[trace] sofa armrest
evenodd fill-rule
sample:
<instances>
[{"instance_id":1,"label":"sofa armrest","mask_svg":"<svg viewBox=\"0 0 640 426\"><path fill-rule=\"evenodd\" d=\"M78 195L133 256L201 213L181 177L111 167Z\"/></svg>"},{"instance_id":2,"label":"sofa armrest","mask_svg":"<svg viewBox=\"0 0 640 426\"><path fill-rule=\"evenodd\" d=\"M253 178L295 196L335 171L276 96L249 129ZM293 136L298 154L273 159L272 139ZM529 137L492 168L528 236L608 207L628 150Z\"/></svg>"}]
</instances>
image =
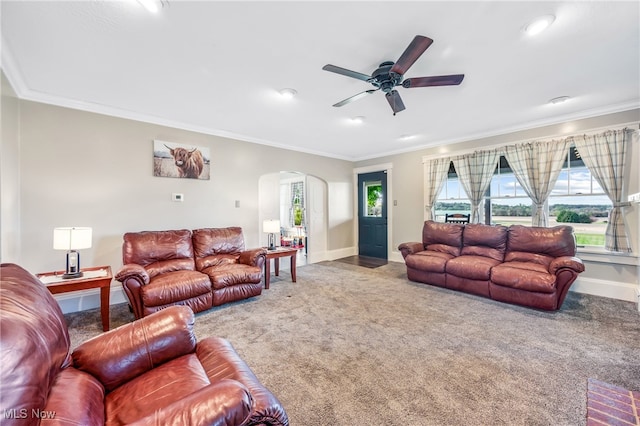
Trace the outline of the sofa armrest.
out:
<instances>
[{"instance_id":1,"label":"sofa armrest","mask_svg":"<svg viewBox=\"0 0 640 426\"><path fill-rule=\"evenodd\" d=\"M133 278L139 281L144 285L148 285L150 278L146 270L142 266L135 264L126 264L116 273L115 279L120 282L123 282L129 278Z\"/></svg>"},{"instance_id":2,"label":"sofa armrest","mask_svg":"<svg viewBox=\"0 0 640 426\"><path fill-rule=\"evenodd\" d=\"M578 273L582 273L585 269L584 264L581 259L571 256L563 256L554 259L549 266L549 274L556 275L557 271L563 268L568 268Z\"/></svg>"},{"instance_id":3,"label":"sofa armrest","mask_svg":"<svg viewBox=\"0 0 640 426\"><path fill-rule=\"evenodd\" d=\"M238 263L246 264L248 265L262 267L264 264L266 253L266 249L262 248L255 248L257 249L252 249L241 252L238 259Z\"/></svg>"},{"instance_id":4,"label":"sofa armrest","mask_svg":"<svg viewBox=\"0 0 640 426\"><path fill-rule=\"evenodd\" d=\"M413 254L418 252L420 251L424 251L424 244L421 242L407 242L403 243L398 246L398 250L402 253L403 258L406 258L409 254Z\"/></svg>"},{"instance_id":5,"label":"sofa armrest","mask_svg":"<svg viewBox=\"0 0 640 426\"><path fill-rule=\"evenodd\" d=\"M239 382L234 380L224 379L219 382L205 387L179 400L157 410L153 413L131 424L136 425L163 425L167 426L198 425L244 425L251 412L253 405L253 400L248 389Z\"/></svg>"},{"instance_id":6,"label":"sofa armrest","mask_svg":"<svg viewBox=\"0 0 640 426\"><path fill-rule=\"evenodd\" d=\"M90 374L98 379L108 391L168 361L183 355L194 352L196 345L196 339L193 332L194 314L188 306L172 306L138 320L97 336L85 342L73 351L72 356L75 367Z\"/></svg>"}]
</instances>

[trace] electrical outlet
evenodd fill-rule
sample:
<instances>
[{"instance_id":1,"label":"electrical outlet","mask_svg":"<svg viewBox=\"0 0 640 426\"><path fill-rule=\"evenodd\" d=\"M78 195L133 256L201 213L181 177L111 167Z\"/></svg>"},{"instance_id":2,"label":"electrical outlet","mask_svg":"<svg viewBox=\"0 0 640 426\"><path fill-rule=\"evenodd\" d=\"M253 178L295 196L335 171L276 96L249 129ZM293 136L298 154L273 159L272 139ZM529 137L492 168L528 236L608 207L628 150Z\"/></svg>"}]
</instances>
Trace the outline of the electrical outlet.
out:
<instances>
[{"instance_id":1,"label":"electrical outlet","mask_svg":"<svg viewBox=\"0 0 640 426\"><path fill-rule=\"evenodd\" d=\"M184 200L184 195L181 193L172 193L172 200L175 202L183 202Z\"/></svg>"}]
</instances>

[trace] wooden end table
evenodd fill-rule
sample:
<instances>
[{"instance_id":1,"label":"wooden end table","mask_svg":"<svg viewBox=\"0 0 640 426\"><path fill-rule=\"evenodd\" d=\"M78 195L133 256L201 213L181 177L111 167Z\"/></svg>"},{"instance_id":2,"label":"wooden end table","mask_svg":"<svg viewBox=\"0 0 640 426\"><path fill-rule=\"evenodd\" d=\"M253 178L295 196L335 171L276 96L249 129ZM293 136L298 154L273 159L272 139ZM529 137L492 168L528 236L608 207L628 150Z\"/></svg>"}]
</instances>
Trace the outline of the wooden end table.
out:
<instances>
[{"instance_id":1,"label":"wooden end table","mask_svg":"<svg viewBox=\"0 0 640 426\"><path fill-rule=\"evenodd\" d=\"M276 276L279 276L279 260L283 257L290 257L290 265L292 282L296 283L296 260L298 249L283 247L279 247L274 250L267 250L265 264L265 289L269 289L271 268L271 258L274 262L274 271Z\"/></svg>"},{"instance_id":2,"label":"wooden end table","mask_svg":"<svg viewBox=\"0 0 640 426\"><path fill-rule=\"evenodd\" d=\"M103 331L109 331L109 311L110 287L112 279L112 272L110 266L98 266L100 267L82 268L83 276L78 278L70 279L63 279L62 276L65 271L60 271L41 273L36 275L45 285L52 294L57 294L83 290L96 288L100 288L101 317L102 321Z\"/></svg>"}]
</instances>

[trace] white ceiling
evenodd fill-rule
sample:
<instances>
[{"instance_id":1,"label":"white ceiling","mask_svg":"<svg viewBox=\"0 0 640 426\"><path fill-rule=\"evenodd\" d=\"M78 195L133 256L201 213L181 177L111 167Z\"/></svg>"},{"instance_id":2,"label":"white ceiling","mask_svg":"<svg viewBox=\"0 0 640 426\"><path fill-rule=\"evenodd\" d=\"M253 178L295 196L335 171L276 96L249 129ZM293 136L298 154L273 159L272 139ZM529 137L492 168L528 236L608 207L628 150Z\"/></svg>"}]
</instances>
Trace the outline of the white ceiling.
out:
<instances>
[{"instance_id":1,"label":"white ceiling","mask_svg":"<svg viewBox=\"0 0 640 426\"><path fill-rule=\"evenodd\" d=\"M87 110L344 159L359 160L640 107L640 1L600 1L575 2L517 1L430 2L366 1L272 2L167 1L157 14L151 14L135 1L18 2L1 0L2 66L20 98ZM394 117L382 91L336 109L332 104L370 88L369 83L321 70L328 63L369 75L384 60L396 61L417 33L435 41L405 74L404 78L463 73L466 77L460 86L398 89L407 108ZM555 14L555 24L537 37L529 37L521 30L531 19L544 14ZM288 103L276 91L293 87L299 94ZM558 96L571 96L569 101L551 106L547 101ZM356 125L349 118L365 116L364 124ZM410 140L399 140L402 135L416 135Z\"/></svg>"}]
</instances>

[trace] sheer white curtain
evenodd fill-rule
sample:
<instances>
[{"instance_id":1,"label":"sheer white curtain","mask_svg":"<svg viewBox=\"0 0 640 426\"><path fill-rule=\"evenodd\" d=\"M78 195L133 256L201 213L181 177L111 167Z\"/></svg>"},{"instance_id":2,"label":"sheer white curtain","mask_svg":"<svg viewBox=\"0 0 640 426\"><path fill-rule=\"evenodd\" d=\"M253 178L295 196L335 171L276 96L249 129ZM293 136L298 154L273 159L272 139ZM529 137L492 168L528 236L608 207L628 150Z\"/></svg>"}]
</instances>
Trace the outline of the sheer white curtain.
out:
<instances>
[{"instance_id":1,"label":"sheer white curtain","mask_svg":"<svg viewBox=\"0 0 640 426\"><path fill-rule=\"evenodd\" d=\"M547 227L549 223L548 212L545 206L548 198L562 169L564 161L567 157L567 152L572 140L567 138L562 140L537 141L505 147L504 151L506 159L516 178L533 203L532 226L538 226Z\"/></svg>"},{"instance_id":2,"label":"sheer white curtain","mask_svg":"<svg viewBox=\"0 0 640 426\"><path fill-rule=\"evenodd\" d=\"M462 186L470 200L471 204L471 223L479 223L480 219L480 206L483 198L490 184L497 165L500 153L496 150L490 150L486 151L479 151L469 154L455 157L452 159L457 175Z\"/></svg>"},{"instance_id":3,"label":"sheer white curtain","mask_svg":"<svg viewBox=\"0 0 640 426\"><path fill-rule=\"evenodd\" d=\"M427 214L427 219L435 220L435 216L434 205L439 194L446 179L451 160L448 156L447 158L440 158L427 161L424 166L424 190L425 210Z\"/></svg>"},{"instance_id":4,"label":"sheer white curtain","mask_svg":"<svg viewBox=\"0 0 640 426\"><path fill-rule=\"evenodd\" d=\"M613 207L610 213L605 235L605 249L616 252L632 252L622 209L631 204L623 199L623 189L625 157L628 145L632 136L632 131L628 129L621 130L609 131L601 134L576 137L574 141L582 159L593 176L613 203Z\"/></svg>"}]
</instances>

